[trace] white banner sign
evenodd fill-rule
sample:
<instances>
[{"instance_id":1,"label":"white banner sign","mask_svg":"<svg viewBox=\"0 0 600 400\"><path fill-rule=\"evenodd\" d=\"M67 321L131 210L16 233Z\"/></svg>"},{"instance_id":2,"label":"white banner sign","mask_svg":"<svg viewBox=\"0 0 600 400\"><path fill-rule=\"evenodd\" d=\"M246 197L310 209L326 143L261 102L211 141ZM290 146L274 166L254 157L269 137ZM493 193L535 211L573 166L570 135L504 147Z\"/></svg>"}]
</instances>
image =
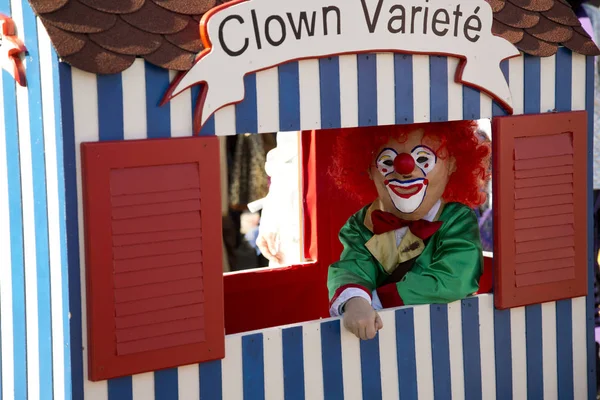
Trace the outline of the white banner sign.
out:
<instances>
[{"instance_id":1,"label":"white banner sign","mask_svg":"<svg viewBox=\"0 0 600 400\"><path fill-rule=\"evenodd\" d=\"M288 0L243 0L222 5L207 13L201 21L201 33L206 48L200 55L194 66L171 85L164 102L197 83L205 83L195 123L201 126L215 111L224 106L242 101L244 97L244 75L295 60L356 53L389 52L453 56L463 59L456 71L455 80L488 93L508 111L512 113L510 89L500 68L501 60L520 55L519 51L508 41L491 33L493 17L490 5L485 0L401 0Z\"/></svg>"}]
</instances>

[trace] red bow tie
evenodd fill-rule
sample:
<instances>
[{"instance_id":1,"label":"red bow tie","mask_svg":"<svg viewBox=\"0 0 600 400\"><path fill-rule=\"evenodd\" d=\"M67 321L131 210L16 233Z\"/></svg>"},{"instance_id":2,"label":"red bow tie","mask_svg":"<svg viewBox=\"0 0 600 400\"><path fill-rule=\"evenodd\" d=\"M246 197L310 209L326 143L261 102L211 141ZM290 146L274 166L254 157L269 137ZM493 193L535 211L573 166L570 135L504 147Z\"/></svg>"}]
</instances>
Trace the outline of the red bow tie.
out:
<instances>
[{"instance_id":1,"label":"red bow tie","mask_svg":"<svg viewBox=\"0 0 600 400\"><path fill-rule=\"evenodd\" d=\"M425 220L409 221L401 219L390 213L376 210L371 213L371 218L373 225L373 230L374 234L380 234L405 227L408 227L413 234L423 240L427 239L437 232L438 229L442 226L443 222L439 221L430 222Z\"/></svg>"}]
</instances>

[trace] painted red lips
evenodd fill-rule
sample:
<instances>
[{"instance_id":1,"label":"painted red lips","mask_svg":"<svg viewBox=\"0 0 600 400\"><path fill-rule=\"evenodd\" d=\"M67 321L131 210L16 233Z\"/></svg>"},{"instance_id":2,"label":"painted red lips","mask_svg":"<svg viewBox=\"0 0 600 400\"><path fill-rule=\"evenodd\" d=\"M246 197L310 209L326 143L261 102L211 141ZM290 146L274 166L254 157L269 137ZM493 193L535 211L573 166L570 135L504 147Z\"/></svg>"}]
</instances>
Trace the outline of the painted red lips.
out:
<instances>
[{"instance_id":1,"label":"painted red lips","mask_svg":"<svg viewBox=\"0 0 600 400\"><path fill-rule=\"evenodd\" d=\"M423 183L418 183L412 185L406 186L402 186L393 184L389 184L390 189L398 196L405 199L409 198L416 194L420 192L423 187Z\"/></svg>"}]
</instances>

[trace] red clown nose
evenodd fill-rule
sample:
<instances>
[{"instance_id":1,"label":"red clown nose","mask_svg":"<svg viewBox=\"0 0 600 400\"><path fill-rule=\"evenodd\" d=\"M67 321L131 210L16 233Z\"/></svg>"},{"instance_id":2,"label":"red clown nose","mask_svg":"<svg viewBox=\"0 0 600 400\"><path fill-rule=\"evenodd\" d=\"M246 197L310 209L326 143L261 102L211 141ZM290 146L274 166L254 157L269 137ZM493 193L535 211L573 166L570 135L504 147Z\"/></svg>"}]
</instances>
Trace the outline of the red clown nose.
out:
<instances>
[{"instance_id":1,"label":"red clown nose","mask_svg":"<svg viewBox=\"0 0 600 400\"><path fill-rule=\"evenodd\" d=\"M406 153L402 153L397 156L394 161L394 167L396 172L403 175L408 175L414 170L415 166L415 162L412 156Z\"/></svg>"}]
</instances>

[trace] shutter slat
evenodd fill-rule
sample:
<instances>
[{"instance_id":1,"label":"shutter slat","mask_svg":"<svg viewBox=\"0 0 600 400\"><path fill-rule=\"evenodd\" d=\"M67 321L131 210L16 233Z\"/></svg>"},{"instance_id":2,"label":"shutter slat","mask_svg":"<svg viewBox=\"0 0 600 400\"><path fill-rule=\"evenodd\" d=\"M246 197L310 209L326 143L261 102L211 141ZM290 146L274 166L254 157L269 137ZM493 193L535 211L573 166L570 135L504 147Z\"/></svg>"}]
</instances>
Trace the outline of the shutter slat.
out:
<instances>
[{"instance_id":1,"label":"shutter slat","mask_svg":"<svg viewBox=\"0 0 600 400\"><path fill-rule=\"evenodd\" d=\"M557 215L542 217L521 219L515 220L515 229L519 230L522 229L534 228L543 227L548 227L556 225L561 225L570 224L574 223L574 214L563 214L561 215Z\"/></svg>"},{"instance_id":2,"label":"shutter slat","mask_svg":"<svg viewBox=\"0 0 600 400\"><path fill-rule=\"evenodd\" d=\"M184 239L162 242L157 242L134 245L114 247L113 250L114 259L117 260L129 259L152 256L166 255L198 251L202 251L202 241L198 230L196 237L188 239Z\"/></svg>"},{"instance_id":3,"label":"shutter slat","mask_svg":"<svg viewBox=\"0 0 600 400\"><path fill-rule=\"evenodd\" d=\"M530 188L542 186L547 186L551 185L572 183L573 179L572 173L567 174L550 176L530 178L516 179L515 186L517 188Z\"/></svg>"},{"instance_id":4,"label":"shutter slat","mask_svg":"<svg viewBox=\"0 0 600 400\"><path fill-rule=\"evenodd\" d=\"M537 228L516 230L514 233L516 243L538 240L543 239L547 239L561 237L568 237L574 235L574 229L572 225L562 225L558 226L553 226Z\"/></svg>"},{"instance_id":5,"label":"shutter slat","mask_svg":"<svg viewBox=\"0 0 600 400\"><path fill-rule=\"evenodd\" d=\"M191 199L193 200L181 200L174 202L170 202L131 206L113 207L113 211L112 213L113 219L126 219L160 215L181 213L183 212L196 211L200 209L200 200Z\"/></svg>"},{"instance_id":6,"label":"shutter slat","mask_svg":"<svg viewBox=\"0 0 600 400\"><path fill-rule=\"evenodd\" d=\"M551 176L565 174L573 174L573 165L569 165L565 166L546 168L528 169L515 171L515 177L520 179Z\"/></svg>"},{"instance_id":7,"label":"shutter slat","mask_svg":"<svg viewBox=\"0 0 600 400\"><path fill-rule=\"evenodd\" d=\"M114 276L114 288L124 288L150 284L155 283L173 281L192 278L202 277L203 273L202 266L201 264L187 264L189 265L176 266L172 266L164 268L159 268L148 270L120 273L116 273Z\"/></svg>"},{"instance_id":8,"label":"shutter slat","mask_svg":"<svg viewBox=\"0 0 600 400\"><path fill-rule=\"evenodd\" d=\"M515 209L515 218L516 220L546 216L548 217L562 214L569 214L574 212L572 201L571 204L566 204L555 206L550 206L533 208L523 209Z\"/></svg>"},{"instance_id":9,"label":"shutter slat","mask_svg":"<svg viewBox=\"0 0 600 400\"><path fill-rule=\"evenodd\" d=\"M191 252L183 252L175 254L171 254L148 257L141 257L133 259L119 260L114 260L114 269L115 273L147 270L159 268L192 264L202 263L203 261L202 251L193 251Z\"/></svg>"},{"instance_id":10,"label":"shutter slat","mask_svg":"<svg viewBox=\"0 0 600 400\"><path fill-rule=\"evenodd\" d=\"M575 267L571 268L567 268L556 270L538 272L529 274L519 275L516 276L516 286L517 288L534 286L544 284L558 282L562 282L575 279Z\"/></svg>"},{"instance_id":11,"label":"shutter slat","mask_svg":"<svg viewBox=\"0 0 600 400\"><path fill-rule=\"evenodd\" d=\"M548 196L561 195L573 193L573 184L562 184L558 185L544 186L532 188L515 188L515 200L523 199L544 197Z\"/></svg>"},{"instance_id":12,"label":"shutter slat","mask_svg":"<svg viewBox=\"0 0 600 400\"><path fill-rule=\"evenodd\" d=\"M203 318L197 317L195 318L190 318L177 321L172 321L165 323L159 323L141 327L137 327L125 329L121 329L117 331L117 343L124 343L144 339L148 339L171 334L185 332L192 330L204 330L204 322Z\"/></svg>"},{"instance_id":13,"label":"shutter slat","mask_svg":"<svg viewBox=\"0 0 600 400\"><path fill-rule=\"evenodd\" d=\"M174 231L158 232L142 234L113 235L113 246L118 247L138 244L162 242L172 240L186 239L200 237L197 229L183 229L185 230Z\"/></svg>"},{"instance_id":14,"label":"shutter slat","mask_svg":"<svg viewBox=\"0 0 600 400\"><path fill-rule=\"evenodd\" d=\"M185 279L168 282L162 282L155 284L124 288L119 288L115 289L115 303L122 303L149 298L165 296L172 294L178 294L194 292L199 289L203 289L203 282L202 278L195 278L191 279Z\"/></svg>"},{"instance_id":15,"label":"shutter slat","mask_svg":"<svg viewBox=\"0 0 600 400\"><path fill-rule=\"evenodd\" d=\"M519 160L514 162L514 170L519 171L540 169L544 168L559 167L573 165L574 161L572 155L564 155L562 156L551 157L526 160Z\"/></svg>"},{"instance_id":16,"label":"shutter slat","mask_svg":"<svg viewBox=\"0 0 600 400\"><path fill-rule=\"evenodd\" d=\"M537 198L524 199L516 200L514 207L514 211L533 208L538 208L557 205L573 205L573 194L566 194L564 195L560 195Z\"/></svg>"},{"instance_id":17,"label":"shutter slat","mask_svg":"<svg viewBox=\"0 0 600 400\"><path fill-rule=\"evenodd\" d=\"M553 260L562 258L573 257L575 253L573 247L566 247L547 251L542 251L538 252L526 253L517 254L515 258L515 264L540 261L549 260Z\"/></svg>"},{"instance_id":18,"label":"shutter slat","mask_svg":"<svg viewBox=\"0 0 600 400\"><path fill-rule=\"evenodd\" d=\"M204 330L198 330L194 331L191 331L153 338L124 343L117 343L117 355L127 355L136 353L147 352L154 350L165 349L196 343L200 343L205 341L206 337Z\"/></svg>"},{"instance_id":19,"label":"shutter slat","mask_svg":"<svg viewBox=\"0 0 600 400\"><path fill-rule=\"evenodd\" d=\"M193 292L189 293L179 294L136 301L125 303L115 304L115 315L118 316L132 315L177 307L204 302L204 296L202 292Z\"/></svg>"},{"instance_id":20,"label":"shutter slat","mask_svg":"<svg viewBox=\"0 0 600 400\"><path fill-rule=\"evenodd\" d=\"M561 269L575 266L575 262L573 257L569 256L570 257L559 259L553 259L551 263L546 260L533 262L519 263L515 264L515 275L525 274L542 271L547 271L557 269Z\"/></svg>"},{"instance_id":21,"label":"shutter slat","mask_svg":"<svg viewBox=\"0 0 600 400\"><path fill-rule=\"evenodd\" d=\"M123 220L113 221L112 226L112 233L116 235L158 232L187 229L200 229L201 225L201 219L198 212L187 212L185 213L180 213L160 216L135 218Z\"/></svg>"},{"instance_id":22,"label":"shutter slat","mask_svg":"<svg viewBox=\"0 0 600 400\"><path fill-rule=\"evenodd\" d=\"M139 326L143 326L161 322L174 321L182 319L204 316L204 305L200 303L179 307L172 308L167 310L152 311L152 312L138 314L119 317L114 318L117 330L122 329Z\"/></svg>"},{"instance_id":23,"label":"shutter slat","mask_svg":"<svg viewBox=\"0 0 600 400\"><path fill-rule=\"evenodd\" d=\"M185 189L181 190L176 190L164 192L158 192L147 194L126 195L112 196L111 201L113 207L129 206L172 202L184 200L189 200L200 199L200 191L197 189Z\"/></svg>"},{"instance_id":24,"label":"shutter slat","mask_svg":"<svg viewBox=\"0 0 600 400\"><path fill-rule=\"evenodd\" d=\"M147 194L148 193L173 191L189 189L198 189L199 172L197 164L193 163L138 167L111 170L110 187L112 196L131 195Z\"/></svg>"},{"instance_id":25,"label":"shutter slat","mask_svg":"<svg viewBox=\"0 0 600 400\"><path fill-rule=\"evenodd\" d=\"M515 138L515 144L514 149L515 160L524 160L544 158L573 154L573 148L571 136L568 134L560 133L562 134L535 136L525 136Z\"/></svg>"},{"instance_id":26,"label":"shutter slat","mask_svg":"<svg viewBox=\"0 0 600 400\"><path fill-rule=\"evenodd\" d=\"M528 253L545 250L555 249L557 248L575 246L574 237L570 236L571 237L565 237L550 239L546 239L534 241L522 242L516 244L516 254Z\"/></svg>"}]
</instances>

